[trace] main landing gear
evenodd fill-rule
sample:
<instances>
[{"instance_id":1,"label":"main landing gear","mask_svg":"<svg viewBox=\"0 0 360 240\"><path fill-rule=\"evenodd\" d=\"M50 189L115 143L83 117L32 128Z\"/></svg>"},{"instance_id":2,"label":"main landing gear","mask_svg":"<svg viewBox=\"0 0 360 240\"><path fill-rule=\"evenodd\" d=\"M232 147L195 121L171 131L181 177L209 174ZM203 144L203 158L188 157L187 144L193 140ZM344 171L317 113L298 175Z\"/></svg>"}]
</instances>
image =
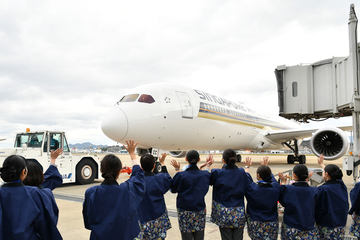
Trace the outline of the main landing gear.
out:
<instances>
[{"instance_id":1,"label":"main landing gear","mask_svg":"<svg viewBox=\"0 0 360 240\"><path fill-rule=\"evenodd\" d=\"M289 148L294 152L294 155L288 155L287 158L287 162L288 164L292 164L297 161L300 163L298 164L305 164L306 162L306 156L304 155L299 155L297 139L295 139L292 141L282 143L287 146Z\"/></svg>"}]
</instances>

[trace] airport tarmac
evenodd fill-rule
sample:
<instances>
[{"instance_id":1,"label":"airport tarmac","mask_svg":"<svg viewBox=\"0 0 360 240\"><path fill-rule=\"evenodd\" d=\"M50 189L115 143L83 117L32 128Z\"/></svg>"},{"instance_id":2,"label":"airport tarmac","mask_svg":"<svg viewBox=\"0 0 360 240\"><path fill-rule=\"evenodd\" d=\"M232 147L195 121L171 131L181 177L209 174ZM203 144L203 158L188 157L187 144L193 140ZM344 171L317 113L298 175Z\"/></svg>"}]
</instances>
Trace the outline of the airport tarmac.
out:
<instances>
[{"instance_id":1,"label":"airport tarmac","mask_svg":"<svg viewBox=\"0 0 360 240\"><path fill-rule=\"evenodd\" d=\"M74 239L78 240L89 239L90 231L86 230L84 227L82 216L82 203L86 189L95 185L99 185L102 181L98 181L89 185L68 184L54 190L54 193L59 210L59 218L58 227L62 235L65 240L69 239L70 240ZM165 195L165 199L172 227L168 232L167 239L176 240L181 239L177 221L176 204L176 195L169 192ZM220 239L219 231L217 226L209 221L211 210L212 190L211 186L205 198L205 200L207 207L207 219L205 231L205 239L213 240ZM293 165L286 164L286 155L276 155L272 154L268 155L270 160L270 166L274 174L292 169ZM250 174L255 178L256 169L260 164L264 155L254 154L249 155L242 155L243 160L247 157L251 157L253 161L253 165L250 169ZM310 168L318 168L317 159L314 155L309 155L307 158L307 166ZM352 176L344 176L344 181L350 192L354 185ZM211 168L220 168L222 165L220 155L214 155L215 162ZM175 175L175 172L173 168L170 164L171 156L168 156L166 160L166 165L171 176ZM131 164L130 158L126 155L119 155L124 165L130 166ZM126 174L120 174L119 183L125 181L130 177ZM342 159L334 161L326 161L325 164L334 163L341 167L342 163ZM183 157L178 160L182 166L187 165ZM347 233L351 222L351 218L349 215L347 225ZM245 230L244 239L250 239ZM202 164L205 160L206 156L202 155L201 160ZM244 163L239 163L238 166L244 166Z\"/></svg>"}]
</instances>

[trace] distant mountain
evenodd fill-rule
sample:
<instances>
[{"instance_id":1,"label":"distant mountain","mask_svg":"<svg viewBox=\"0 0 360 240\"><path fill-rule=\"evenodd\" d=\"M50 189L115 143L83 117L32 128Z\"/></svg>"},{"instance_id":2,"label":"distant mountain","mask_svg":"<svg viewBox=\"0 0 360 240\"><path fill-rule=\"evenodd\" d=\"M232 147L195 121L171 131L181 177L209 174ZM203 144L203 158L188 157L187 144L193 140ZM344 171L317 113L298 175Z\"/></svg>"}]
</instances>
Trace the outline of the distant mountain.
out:
<instances>
[{"instance_id":1,"label":"distant mountain","mask_svg":"<svg viewBox=\"0 0 360 240\"><path fill-rule=\"evenodd\" d=\"M96 145L89 142L85 142L83 143L69 144L69 146L72 150L72 148L81 149L91 149L106 148L109 146L105 145Z\"/></svg>"}]
</instances>

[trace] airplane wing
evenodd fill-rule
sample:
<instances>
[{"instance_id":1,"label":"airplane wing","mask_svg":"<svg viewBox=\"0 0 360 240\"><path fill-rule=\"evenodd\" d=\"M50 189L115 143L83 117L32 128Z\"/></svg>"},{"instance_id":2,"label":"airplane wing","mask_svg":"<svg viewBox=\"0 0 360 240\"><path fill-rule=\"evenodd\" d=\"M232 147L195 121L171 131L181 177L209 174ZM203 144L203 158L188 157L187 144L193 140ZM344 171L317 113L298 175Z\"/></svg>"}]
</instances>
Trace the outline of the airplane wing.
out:
<instances>
[{"instance_id":1,"label":"airplane wing","mask_svg":"<svg viewBox=\"0 0 360 240\"><path fill-rule=\"evenodd\" d=\"M311 129L295 129L285 130L271 131L266 134L265 137L274 142L278 143L282 143L290 140L297 139L301 139L309 137L311 137L313 133L317 131L318 129L319 128L315 128ZM342 127L336 127L344 131L350 131L352 130L352 126L346 126Z\"/></svg>"}]
</instances>

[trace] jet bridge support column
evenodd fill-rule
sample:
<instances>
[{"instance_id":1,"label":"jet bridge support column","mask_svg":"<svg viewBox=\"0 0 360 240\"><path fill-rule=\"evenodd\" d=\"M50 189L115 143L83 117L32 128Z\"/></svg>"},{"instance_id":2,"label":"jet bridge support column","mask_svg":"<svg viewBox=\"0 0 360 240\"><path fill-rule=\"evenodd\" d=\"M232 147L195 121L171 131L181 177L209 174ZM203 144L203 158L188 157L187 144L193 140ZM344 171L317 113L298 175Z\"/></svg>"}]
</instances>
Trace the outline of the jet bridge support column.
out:
<instances>
[{"instance_id":1,"label":"jet bridge support column","mask_svg":"<svg viewBox=\"0 0 360 240\"><path fill-rule=\"evenodd\" d=\"M354 83L353 106L352 118L353 122L353 145L351 150L352 154L353 162L353 175L354 181L356 181L359 173L358 170L360 147L360 104L359 85L360 87L359 80L359 61L358 57L357 34L357 26L358 20L354 8L354 4L351 4L350 8L350 12L348 25L349 31L349 53L350 51L349 59L351 62L351 71Z\"/></svg>"}]
</instances>

